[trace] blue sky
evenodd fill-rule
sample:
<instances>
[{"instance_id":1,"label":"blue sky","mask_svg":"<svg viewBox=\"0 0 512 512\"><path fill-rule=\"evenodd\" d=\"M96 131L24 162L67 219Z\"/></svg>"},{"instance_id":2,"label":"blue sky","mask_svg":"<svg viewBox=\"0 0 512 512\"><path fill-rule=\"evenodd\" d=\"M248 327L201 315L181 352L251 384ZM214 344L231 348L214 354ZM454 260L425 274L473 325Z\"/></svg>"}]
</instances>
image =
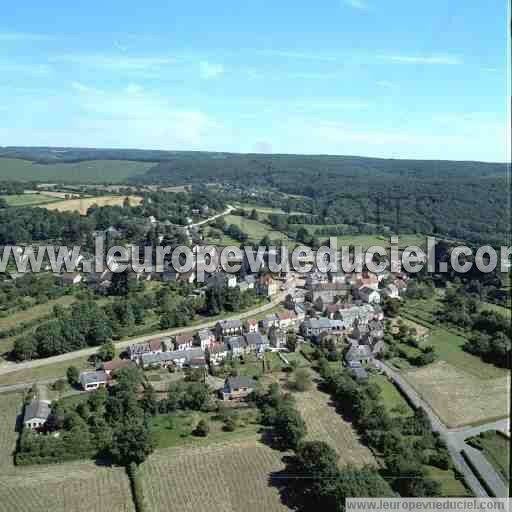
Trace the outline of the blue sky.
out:
<instances>
[{"instance_id":1,"label":"blue sky","mask_svg":"<svg viewBox=\"0 0 512 512\"><path fill-rule=\"evenodd\" d=\"M300 0L194 1L185 2L116 0L79 2L27 0L2 6L0 22L0 145L43 145L255 152L345 154L388 157L501 161L508 160L507 5L506 0L432 0L427 2L394 0L322 0L318 2Z\"/></svg>"}]
</instances>

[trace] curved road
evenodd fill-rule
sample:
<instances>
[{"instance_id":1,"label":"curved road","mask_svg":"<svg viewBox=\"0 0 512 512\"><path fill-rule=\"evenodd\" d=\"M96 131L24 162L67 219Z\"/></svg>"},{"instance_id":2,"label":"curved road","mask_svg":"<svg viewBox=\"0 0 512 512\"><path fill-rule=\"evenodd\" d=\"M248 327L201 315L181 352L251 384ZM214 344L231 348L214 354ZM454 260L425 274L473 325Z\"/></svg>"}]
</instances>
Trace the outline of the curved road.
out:
<instances>
[{"instance_id":1,"label":"curved road","mask_svg":"<svg viewBox=\"0 0 512 512\"><path fill-rule=\"evenodd\" d=\"M124 349L133 344L138 343L145 342L160 336L169 336L196 331L213 327L219 320L238 319L245 319L264 312L276 306L283 301L287 294L291 292L294 285L293 279L287 286L285 290L276 295L269 303L241 313L236 313L223 317L190 326L162 331L158 331L150 334L126 339L115 343L116 349ZM92 347L47 358L34 360L18 363L9 363L4 366L0 367L0 375L3 375L21 370L30 369L63 362L77 358L90 356L96 353L100 347ZM4 389L0 385L0 393Z\"/></svg>"}]
</instances>

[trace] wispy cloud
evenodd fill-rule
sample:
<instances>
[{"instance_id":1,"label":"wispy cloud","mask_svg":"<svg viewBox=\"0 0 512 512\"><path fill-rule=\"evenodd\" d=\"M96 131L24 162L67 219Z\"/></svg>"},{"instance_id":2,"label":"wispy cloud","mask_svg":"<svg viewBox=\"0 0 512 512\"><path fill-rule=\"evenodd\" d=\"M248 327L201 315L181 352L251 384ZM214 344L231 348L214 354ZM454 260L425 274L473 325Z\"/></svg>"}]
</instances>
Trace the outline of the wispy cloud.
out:
<instances>
[{"instance_id":1,"label":"wispy cloud","mask_svg":"<svg viewBox=\"0 0 512 512\"><path fill-rule=\"evenodd\" d=\"M366 1L364 0L344 0L344 3L349 6L353 8L363 10L368 9L368 5Z\"/></svg>"},{"instance_id":2,"label":"wispy cloud","mask_svg":"<svg viewBox=\"0 0 512 512\"><path fill-rule=\"evenodd\" d=\"M74 54L51 57L49 61L56 62L67 63L77 65L84 67L97 68L114 71L144 71L153 70L171 64L175 63L175 59L170 57L139 56L115 55L75 55Z\"/></svg>"},{"instance_id":3,"label":"wispy cloud","mask_svg":"<svg viewBox=\"0 0 512 512\"><path fill-rule=\"evenodd\" d=\"M4 32L0 31L0 41L11 41L15 42L30 41L37 41L54 40L57 38L53 35L40 33L18 32Z\"/></svg>"},{"instance_id":4,"label":"wispy cloud","mask_svg":"<svg viewBox=\"0 0 512 512\"><path fill-rule=\"evenodd\" d=\"M458 56L444 55L417 56L407 55L388 55L386 56L381 56L380 59L385 60L391 62L405 64L415 64L438 65L458 65L462 63L462 61Z\"/></svg>"},{"instance_id":5,"label":"wispy cloud","mask_svg":"<svg viewBox=\"0 0 512 512\"><path fill-rule=\"evenodd\" d=\"M199 65L200 74L202 78L206 79L210 79L217 78L224 73L224 67L220 64L211 63L207 61L202 61Z\"/></svg>"},{"instance_id":6,"label":"wispy cloud","mask_svg":"<svg viewBox=\"0 0 512 512\"><path fill-rule=\"evenodd\" d=\"M263 50L257 53L268 56L280 57L288 59L308 60L312 61L327 62L334 62L337 60L335 56L323 54L307 52L298 51L280 50Z\"/></svg>"}]
</instances>

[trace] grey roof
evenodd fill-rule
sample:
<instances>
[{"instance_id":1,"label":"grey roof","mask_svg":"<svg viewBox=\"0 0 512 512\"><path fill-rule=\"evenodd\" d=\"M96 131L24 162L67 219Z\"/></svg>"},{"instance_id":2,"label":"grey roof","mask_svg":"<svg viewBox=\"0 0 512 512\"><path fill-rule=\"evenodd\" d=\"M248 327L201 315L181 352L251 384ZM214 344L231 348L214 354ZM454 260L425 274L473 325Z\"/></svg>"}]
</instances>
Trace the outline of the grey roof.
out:
<instances>
[{"instance_id":1,"label":"grey roof","mask_svg":"<svg viewBox=\"0 0 512 512\"><path fill-rule=\"evenodd\" d=\"M80 375L80 382L85 386L89 384L104 382L108 381L108 376L105 371L99 370L101 371L82 372Z\"/></svg>"},{"instance_id":2,"label":"grey roof","mask_svg":"<svg viewBox=\"0 0 512 512\"><path fill-rule=\"evenodd\" d=\"M262 345L269 345L269 341L267 336L265 335L260 334L259 332L254 332L256 333L247 333L245 336L245 340L248 345L257 345L255 346Z\"/></svg>"},{"instance_id":3,"label":"grey roof","mask_svg":"<svg viewBox=\"0 0 512 512\"><path fill-rule=\"evenodd\" d=\"M315 318L307 319L304 323L306 327L313 329L330 329L331 327L331 320L322 317L317 319Z\"/></svg>"},{"instance_id":4,"label":"grey roof","mask_svg":"<svg viewBox=\"0 0 512 512\"><path fill-rule=\"evenodd\" d=\"M243 347L245 345L245 341L243 337L241 336L236 336L234 337L230 337L227 341L228 344L231 350L239 349Z\"/></svg>"},{"instance_id":5,"label":"grey roof","mask_svg":"<svg viewBox=\"0 0 512 512\"><path fill-rule=\"evenodd\" d=\"M163 352L155 354L143 354L141 358L143 365L147 365L156 364L177 360L182 360L189 361L194 358L200 357L204 357L204 351L200 348L196 348L194 349L177 351L173 351Z\"/></svg>"},{"instance_id":6,"label":"grey roof","mask_svg":"<svg viewBox=\"0 0 512 512\"><path fill-rule=\"evenodd\" d=\"M50 405L50 401L40 400L34 400L27 405L26 404L24 415L24 422L30 421L34 419L42 419L46 420L49 416L51 412Z\"/></svg>"},{"instance_id":7,"label":"grey roof","mask_svg":"<svg viewBox=\"0 0 512 512\"><path fill-rule=\"evenodd\" d=\"M230 377L226 379L226 385L229 389L234 390L241 388L255 388L257 384L255 380L250 377L241 376L239 377Z\"/></svg>"},{"instance_id":8,"label":"grey roof","mask_svg":"<svg viewBox=\"0 0 512 512\"><path fill-rule=\"evenodd\" d=\"M348 351L345 357L347 361L352 361L356 360L367 359L372 356L372 352L369 346L365 345L353 345Z\"/></svg>"},{"instance_id":9,"label":"grey roof","mask_svg":"<svg viewBox=\"0 0 512 512\"><path fill-rule=\"evenodd\" d=\"M221 327L222 329L226 329L241 328L242 324L241 320L235 319L237 320L227 320L219 321L218 323Z\"/></svg>"},{"instance_id":10,"label":"grey roof","mask_svg":"<svg viewBox=\"0 0 512 512\"><path fill-rule=\"evenodd\" d=\"M355 378L359 380L363 380L368 378L368 374L366 370L364 368L360 367L354 367L350 369L350 370L355 377Z\"/></svg>"}]
</instances>

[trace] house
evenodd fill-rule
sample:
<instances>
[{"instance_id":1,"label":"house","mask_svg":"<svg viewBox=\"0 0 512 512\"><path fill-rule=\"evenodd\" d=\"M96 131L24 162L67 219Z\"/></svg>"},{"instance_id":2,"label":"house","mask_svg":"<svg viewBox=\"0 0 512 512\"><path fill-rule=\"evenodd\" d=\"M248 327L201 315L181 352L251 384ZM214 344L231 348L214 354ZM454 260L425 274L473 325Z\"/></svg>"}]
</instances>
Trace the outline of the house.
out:
<instances>
[{"instance_id":1,"label":"house","mask_svg":"<svg viewBox=\"0 0 512 512\"><path fill-rule=\"evenodd\" d=\"M344 283L336 282L333 283L329 282L323 282L313 286L307 295L311 302L314 303L320 298L324 305L333 303L339 298L343 298L348 296L350 291L350 286Z\"/></svg>"},{"instance_id":2,"label":"house","mask_svg":"<svg viewBox=\"0 0 512 512\"><path fill-rule=\"evenodd\" d=\"M349 349L345 355L345 361L349 364L356 362L363 364L367 364L371 360L373 359L373 355L369 346L365 345L361 345L353 344Z\"/></svg>"},{"instance_id":3,"label":"house","mask_svg":"<svg viewBox=\"0 0 512 512\"><path fill-rule=\"evenodd\" d=\"M279 318L277 314L270 314L272 315L268 315L259 322L260 328L264 331L268 331L270 328L279 326Z\"/></svg>"},{"instance_id":4,"label":"house","mask_svg":"<svg viewBox=\"0 0 512 512\"><path fill-rule=\"evenodd\" d=\"M37 430L44 426L49 417L51 413L51 407L50 409L51 402L46 400L34 400L25 406L23 421L24 427L33 430Z\"/></svg>"},{"instance_id":5,"label":"house","mask_svg":"<svg viewBox=\"0 0 512 512\"><path fill-rule=\"evenodd\" d=\"M338 311L335 313L334 317L342 322L344 329L352 329L355 324L360 326L365 325L375 316L375 311L372 305L368 304L365 304L360 306L355 305Z\"/></svg>"},{"instance_id":6,"label":"house","mask_svg":"<svg viewBox=\"0 0 512 512\"><path fill-rule=\"evenodd\" d=\"M235 336L227 338L227 343L233 357L239 357L247 352L247 345L243 336Z\"/></svg>"},{"instance_id":7,"label":"house","mask_svg":"<svg viewBox=\"0 0 512 512\"><path fill-rule=\"evenodd\" d=\"M256 387L256 381L249 377L228 377L225 381L224 387L221 391L221 395L223 400L240 400L246 398L249 394L253 392Z\"/></svg>"},{"instance_id":8,"label":"house","mask_svg":"<svg viewBox=\"0 0 512 512\"><path fill-rule=\"evenodd\" d=\"M163 367L162 368L174 367L178 369L188 366L191 360L197 358L205 357L205 352L198 347L189 350L167 351L155 354L143 354L140 359L140 363L143 368Z\"/></svg>"},{"instance_id":9,"label":"house","mask_svg":"<svg viewBox=\"0 0 512 512\"><path fill-rule=\"evenodd\" d=\"M97 371L85 372L80 373L79 380L84 391L89 391L96 390L100 388L100 387L104 387L108 384L109 378L108 374L102 370Z\"/></svg>"},{"instance_id":10,"label":"house","mask_svg":"<svg viewBox=\"0 0 512 512\"><path fill-rule=\"evenodd\" d=\"M225 320L217 322L215 329L217 340L227 336L235 336L243 334L243 328L241 320Z\"/></svg>"},{"instance_id":11,"label":"house","mask_svg":"<svg viewBox=\"0 0 512 512\"><path fill-rule=\"evenodd\" d=\"M275 327L285 330L295 327L297 320L297 316L294 311L287 310L277 314L278 320L278 325Z\"/></svg>"},{"instance_id":12,"label":"house","mask_svg":"<svg viewBox=\"0 0 512 512\"><path fill-rule=\"evenodd\" d=\"M270 346L277 349L285 348L287 344L287 332L281 329L280 329L274 327L270 329L268 337L269 337Z\"/></svg>"},{"instance_id":13,"label":"house","mask_svg":"<svg viewBox=\"0 0 512 512\"><path fill-rule=\"evenodd\" d=\"M261 276L257 283L256 289L258 294L267 297L271 297L279 292L279 283L275 280L273 278L269 273L265 275Z\"/></svg>"},{"instance_id":14,"label":"house","mask_svg":"<svg viewBox=\"0 0 512 512\"><path fill-rule=\"evenodd\" d=\"M236 275L223 272L217 272L209 275L206 279L207 286L212 287L225 288L223 287L233 288L237 286L237 280Z\"/></svg>"},{"instance_id":15,"label":"house","mask_svg":"<svg viewBox=\"0 0 512 512\"><path fill-rule=\"evenodd\" d=\"M62 285L75 285L80 284L83 280L83 276L78 272L67 272L61 275L61 281Z\"/></svg>"},{"instance_id":16,"label":"house","mask_svg":"<svg viewBox=\"0 0 512 512\"><path fill-rule=\"evenodd\" d=\"M194 344L194 335L191 333L184 333L186 334L176 335L174 342L174 349L178 351L187 350L192 348Z\"/></svg>"},{"instance_id":17,"label":"house","mask_svg":"<svg viewBox=\"0 0 512 512\"><path fill-rule=\"evenodd\" d=\"M373 288L367 286L363 286L363 287L359 289L357 293L360 299L366 303L371 304L379 304L381 299L379 291Z\"/></svg>"},{"instance_id":18,"label":"house","mask_svg":"<svg viewBox=\"0 0 512 512\"><path fill-rule=\"evenodd\" d=\"M137 344L131 345L128 349L128 354L131 360L137 360L144 354L155 354L160 353L164 351L164 346L171 346L172 342L171 338L167 337L163 337L159 338L156 338L144 343Z\"/></svg>"},{"instance_id":19,"label":"house","mask_svg":"<svg viewBox=\"0 0 512 512\"><path fill-rule=\"evenodd\" d=\"M339 335L343 334L344 330L343 323L339 320L331 320L327 318L311 318L304 321L301 326L301 331L304 336L313 337L317 337L323 334L335 334Z\"/></svg>"},{"instance_id":20,"label":"house","mask_svg":"<svg viewBox=\"0 0 512 512\"><path fill-rule=\"evenodd\" d=\"M369 377L368 373L365 368L362 367L361 363L354 361L349 364L349 369L353 377L358 381L367 381Z\"/></svg>"},{"instance_id":21,"label":"house","mask_svg":"<svg viewBox=\"0 0 512 512\"><path fill-rule=\"evenodd\" d=\"M109 376L114 372L122 369L132 367L134 363L132 360L122 359L114 360L102 363L101 368L105 373Z\"/></svg>"},{"instance_id":22,"label":"house","mask_svg":"<svg viewBox=\"0 0 512 512\"><path fill-rule=\"evenodd\" d=\"M207 358L211 365L217 365L228 357L229 353L229 346L225 343L216 343L208 348L207 353Z\"/></svg>"},{"instance_id":23,"label":"house","mask_svg":"<svg viewBox=\"0 0 512 512\"><path fill-rule=\"evenodd\" d=\"M215 336L213 332L208 329L204 329L206 330L201 330L197 332L195 336L196 344L204 350L210 346L215 342Z\"/></svg>"},{"instance_id":24,"label":"house","mask_svg":"<svg viewBox=\"0 0 512 512\"><path fill-rule=\"evenodd\" d=\"M258 321L254 319L249 319L244 322L245 331L249 333L257 332L258 330Z\"/></svg>"},{"instance_id":25,"label":"house","mask_svg":"<svg viewBox=\"0 0 512 512\"><path fill-rule=\"evenodd\" d=\"M265 335L263 335L258 332L254 333L247 333L244 337L247 346L247 350L250 351L255 352L259 354L265 351L270 345L269 338Z\"/></svg>"}]
</instances>

